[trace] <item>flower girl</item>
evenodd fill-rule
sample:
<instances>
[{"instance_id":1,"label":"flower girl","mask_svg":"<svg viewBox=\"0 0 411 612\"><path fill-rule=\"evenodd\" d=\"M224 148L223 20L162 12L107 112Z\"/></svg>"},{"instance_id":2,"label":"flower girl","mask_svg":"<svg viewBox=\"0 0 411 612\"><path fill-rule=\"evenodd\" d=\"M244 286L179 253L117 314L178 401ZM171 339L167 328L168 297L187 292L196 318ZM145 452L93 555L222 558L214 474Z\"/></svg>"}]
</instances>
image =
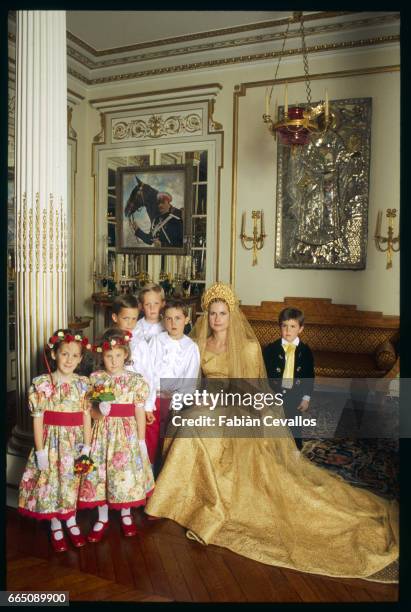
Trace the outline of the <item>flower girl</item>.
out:
<instances>
[{"instance_id":1,"label":"flower girl","mask_svg":"<svg viewBox=\"0 0 411 612\"><path fill-rule=\"evenodd\" d=\"M87 338L68 329L61 329L56 331L49 340L48 344L55 367L55 371L34 378L28 394L28 405L33 418L34 440L35 446L31 452L20 484L19 495L19 513L41 520L51 520L51 542L56 553L66 551L68 547L62 528L61 520L65 520L70 540L75 547L84 546L86 540L76 523L76 509L80 480L79 476L75 469L75 461L78 455L89 455L91 422L86 395L89 389L89 379L74 373L81 361L84 350L91 347Z\"/></svg>"},{"instance_id":2,"label":"flower girl","mask_svg":"<svg viewBox=\"0 0 411 612\"><path fill-rule=\"evenodd\" d=\"M153 490L154 482L145 441L145 417L144 404L149 392L148 386L141 375L125 370L125 363L130 357L130 335L116 327L104 332L101 345L94 348L103 356L104 368L91 374L90 379L92 390L91 400L99 405L100 417L95 420L92 431L91 450L90 454L96 469L84 477L80 490L79 508L91 508L98 507L98 519L88 537L89 542L99 542L108 528L108 508L120 510L122 531L125 536L134 536L138 532L131 516L131 507L145 505L147 497Z\"/></svg>"}]
</instances>

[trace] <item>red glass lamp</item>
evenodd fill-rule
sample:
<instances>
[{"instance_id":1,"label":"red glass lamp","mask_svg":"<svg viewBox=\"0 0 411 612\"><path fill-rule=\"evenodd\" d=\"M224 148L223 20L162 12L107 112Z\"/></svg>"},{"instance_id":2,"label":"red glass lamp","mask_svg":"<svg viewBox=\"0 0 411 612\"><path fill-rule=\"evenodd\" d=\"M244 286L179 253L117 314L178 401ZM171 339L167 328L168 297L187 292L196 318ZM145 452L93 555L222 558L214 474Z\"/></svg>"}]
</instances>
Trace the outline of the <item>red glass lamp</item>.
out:
<instances>
[{"instance_id":1,"label":"red glass lamp","mask_svg":"<svg viewBox=\"0 0 411 612\"><path fill-rule=\"evenodd\" d=\"M328 97L327 90L325 93L325 101L313 107L311 103L311 93L307 54L305 41L303 12L294 13L288 23L284 37L282 50L280 54L274 81L277 75L279 66L284 50L289 27L291 23L300 20L300 30L302 41L303 58L307 96L307 104L303 106L288 107L288 87L286 82L285 88L284 105L284 114L282 118L275 122L270 115L270 103L274 85L272 87L270 93L266 92L265 113L262 118L275 138L278 133L281 144L291 146L302 146L308 144L310 141L312 133L324 133L329 126L330 120Z\"/></svg>"}]
</instances>

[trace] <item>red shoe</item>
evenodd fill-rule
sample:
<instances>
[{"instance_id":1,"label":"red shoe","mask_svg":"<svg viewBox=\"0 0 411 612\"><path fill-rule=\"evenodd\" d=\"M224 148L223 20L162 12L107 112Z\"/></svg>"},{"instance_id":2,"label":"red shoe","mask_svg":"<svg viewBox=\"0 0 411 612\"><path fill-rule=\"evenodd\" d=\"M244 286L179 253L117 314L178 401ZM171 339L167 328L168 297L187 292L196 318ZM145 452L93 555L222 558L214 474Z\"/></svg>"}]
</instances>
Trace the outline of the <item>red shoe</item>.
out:
<instances>
[{"instance_id":1,"label":"red shoe","mask_svg":"<svg viewBox=\"0 0 411 612\"><path fill-rule=\"evenodd\" d=\"M87 541L85 537L81 533L76 535L71 530L76 527L78 528L78 525L72 525L74 526L68 528L68 532L70 540L73 545L73 546L78 548L83 546L86 545Z\"/></svg>"},{"instance_id":2,"label":"red shoe","mask_svg":"<svg viewBox=\"0 0 411 612\"><path fill-rule=\"evenodd\" d=\"M96 543L100 542L105 532L108 528L109 524L109 521L105 522L101 521L98 521L94 524L101 523L103 526L101 530L97 531L93 528L93 530L88 534L87 538L88 542Z\"/></svg>"},{"instance_id":3,"label":"red shoe","mask_svg":"<svg viewBox=\"0 0 411 612\"><path fill-rule=\"evenodd\" d=\"M124 518L132 518L131 515L127 515L129 516L121 517L121 525L124 536L129 537L131 537L137 535L137 528L134 522L133 522L129 525L125 524L124 522Z\"/></svg>"},{"instance_id":4,"label":"red shoe","mask_svg":"<svg viewBox=\"0 0 411 612\"><path fill-rule=\"evenodd\" d=\"M53 548L55 552L64 552L68 550L68 546L62 529L58 529L56 530L51 530L51 541ZM55 535L59 531L63 533L63 538L62 538L58 540L56 539L54 533Z\"/></svg>"}]
</instances>

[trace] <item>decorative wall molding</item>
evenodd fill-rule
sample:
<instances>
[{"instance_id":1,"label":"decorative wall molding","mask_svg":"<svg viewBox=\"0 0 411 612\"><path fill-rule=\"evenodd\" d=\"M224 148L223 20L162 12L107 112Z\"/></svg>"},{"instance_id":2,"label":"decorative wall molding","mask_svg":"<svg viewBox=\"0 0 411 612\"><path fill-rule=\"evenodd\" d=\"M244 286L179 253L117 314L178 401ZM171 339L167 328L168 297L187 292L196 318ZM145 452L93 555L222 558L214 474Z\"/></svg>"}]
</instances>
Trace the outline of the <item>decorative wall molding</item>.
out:
<instances>
[{"instance_id":1,"label":"decorative wall molding","mask_svg":"<svg viewBox=\"0 0 411 612\"><path fill-rule=\"evenodd\" d=\"M173 106L183 104L215 99L218 94L222 89L222 85L218 83L209 83L207 84L197 85L186 87L163 89L156 91L141 92L136 94L128 94L101 98L97 98L89 100L90 105L98 110L106 112L115 112L126 111L130 109L142 109L147 107L164 106Z\"/></svg>"},{"instance_id":2,"label":"decorative wall molding","mask_svg":"<svg viewBox=\"0 0 411 612\"><path fill-rule=\"evenodd\" d=\"M67 39L79 46L95 57L99 57L116 53L121 53L150 48L164 46L198 40L218 37L274 27L282 27L288 23L288 18L282 18L284 19L272 20L227 28L222 28L214 30L156 40L147 42L101 50L96 49L69 31L67 33ZM304 17L304 22L314 21L326 18L336 18L345 16L358 14L357 12L343 11L323 11L317 13L309 14ZM290 23L299 23L299 19L292 19Z\"/></svg>"},{"instance_id":3,"label":"decorative wall molding","mask_svg":"<svg viewBox=\"0 0 411 612\"><path fill-rule=\"evenodd\" d=\"M125 95L89 100L90 105L100 112L101 130L93 139L94 144L105 144L107 134L112 144L132 142L141 142L145 140L162 140L204 135L221 132L224 127L213 118L215 100L222 87L219 83L213 83L202 85Z\"/></svg>"},{"instance_id":4,"label":"decorative wall molding","mask_svg":"<svg viewBox=\"0 0 411 612\"><path fill-rule=\"evenodd\" d=\"M279 31L232 39L227 39L169 49L161 49L144 53L135 53L131 55L117 55L125 52L140 49L139 45L111 49L110 52L99 52L94 49L91 51L92 57L85 54L68 44L68 56L92 71L107 67L122 66L132 63L138 63L183 55L189 55L225 49L224 50L270 42L282 41L284 35L283 31ZM323 34L332 34L345 31L358 29L362 27L378 27L386 24L398 22L399 14L392 14L341 22L323 24L304 29L306 38L317 36ZM288 33L287 40L291 41L295 39L300 40L301 36L298 28ZM94 59L103 55L108 57L103 60Z\"/></svg>"},{"instance_id":5,"label":"decorative wall molding","mask_svg":"<svg viewBox=\"0 0 411 612\"><path fill-rule=\"evenodd\" d=\"M107 84L207 69L212 69L279 59L281 55L281 47L285 26L289 21L288 13L286 18L202 32L99 50L67 31L68 75L87 88ZM342 11L319 11L304 14L305 30L309 53L344 51L350 49L369 47L385 44L396 45L399 41L400 12ZM301 55L299 25L299 20L294 18L290 23L288 35L288 48L284 54L284 58ZM9 20L9 57L15 52L15 16L11 14ZM183 58L183 62L175 61Z\"/></svg>"},{"instance_id":6,"label":"decorative wall molding","mask_svg":"<svg viewBox=\"0 0 411 612\"><path fill-rule=\"evenodd\" d=\"M140 115L138 118L130 117L126 117L119 119L111 119L111 126L112 142L128 142L138 140L153 138L157 138L182 137L188 134L189 135L201 134L203 130L203 109L197 109L194 111L183 111L177 114L173 113L153 114Z\"/></svg>"},{"instance_id":7,"label":"decorative wall molding","mask_svg":"<svg viewBox=\"0 0 411 612\"><path fill-rule=\"evenodd\" d=\"M15 163L14 159L15 157L15 105L16 101L15 86L15 81L9 81L8 92L8 167L14 167Z\"/></svg>"},{"instance_id":8,"label":"decorative wall molding","mask_svg":"<svg viewBox=\"0 0 411 612\"><path fill-rule=\"evenodd\" d=\"M72 118L73 108L69 106L67 108L67 134L68 138L71 138L75 140L77 139L77 133L72 126Z\"/></svg>"},{"instance_id":9,"label":"decorative wall molding","mask_svg":"<svg viewBox=\"0 0 411 612\"><path fill-rule=\"evenodd\" d=\"M302 48L289 49L283 54L276 51L232 57L225 57L221 59L162 67L121 74L114 74L106 77L88 78L69 67L67 73L74 77L78 78L89 86L99 85L123 81L133 79L141 79L149 77L164 75L203 69L222 67L232 65L243 64L276 59L282 54L284 58L302 54ZM307 47L307 53L311 54L330 51L339 51L358 48L369 47L377 45L399 43L400 39L400 35L387 35L378 37L338 43L332 43Z\"/></svg>"},{"instance_id":10,"label":"decorative wall molding","mask_svg":"<svg viewBox=\"0 0 411 612\"><path fill-rule=\"evenodd\" d=\"M67 99L69 104L74 106L80 104L85 98L86 97L82 95L77 92L72 90L73 89L67 89Z\"/></svg>"},{"instance_id":11,"label":"decorative wall molding","mask_svg":"<svg viewBox=\"0 0 411 612\"><path fill-rule=\"evenodd\" d=\"M98 144L104 144L106 140L106 135L105 137L106 129L106 120L105 113L100 112L100 123L101 129L99 133L95 135L93 139L93 143Z\"/></svg>"}]
</instances>

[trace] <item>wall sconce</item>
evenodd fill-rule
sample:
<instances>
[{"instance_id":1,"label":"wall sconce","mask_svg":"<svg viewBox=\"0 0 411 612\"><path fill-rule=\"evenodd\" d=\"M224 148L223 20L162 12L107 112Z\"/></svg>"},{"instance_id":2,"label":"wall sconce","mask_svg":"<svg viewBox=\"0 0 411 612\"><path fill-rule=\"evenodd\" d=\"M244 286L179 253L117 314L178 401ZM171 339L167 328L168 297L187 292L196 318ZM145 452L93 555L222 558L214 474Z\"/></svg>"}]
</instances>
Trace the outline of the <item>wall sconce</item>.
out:
<instances>
[{"instance_id":1,"label":"wall sconce","mask_svg":"<svg viewBox=\"0 0 411 612\"><path fill-rule=\"evenodd\" d=\"M393 225L393 220L396 216L396 209L387 209L386 216L388 220L388 234L386 238L381 235L382 216L382 212L378 211L375 235L374 236L376 247L379 251L387 253L387 260L386 269L392 268L392 253L400 251L400 239L399 234L394 238ZM386 245L384 249L383 245Z\"/></svg>"},{"instance_id":2,"label":"wall sconce","mask_svg":"<svg viewBox=\"0 0 411 612\"><path fill-rule=\"evenodd\" d=\"M257 251L262 249L264 245L264 241L266 237L264 225L264 215L263 211L256 211L252 210L253 228L253 236L249 238L245 233L246 213L244 212L242 216L242 221L240 238L243 247L247 250L253 250L253 257L252 264L254 267L257 263ZM258 232L257 225L260 220L260 232ZM251 243L251 245L247 247L247 243Z\"/></svg>"}]
</instances>

